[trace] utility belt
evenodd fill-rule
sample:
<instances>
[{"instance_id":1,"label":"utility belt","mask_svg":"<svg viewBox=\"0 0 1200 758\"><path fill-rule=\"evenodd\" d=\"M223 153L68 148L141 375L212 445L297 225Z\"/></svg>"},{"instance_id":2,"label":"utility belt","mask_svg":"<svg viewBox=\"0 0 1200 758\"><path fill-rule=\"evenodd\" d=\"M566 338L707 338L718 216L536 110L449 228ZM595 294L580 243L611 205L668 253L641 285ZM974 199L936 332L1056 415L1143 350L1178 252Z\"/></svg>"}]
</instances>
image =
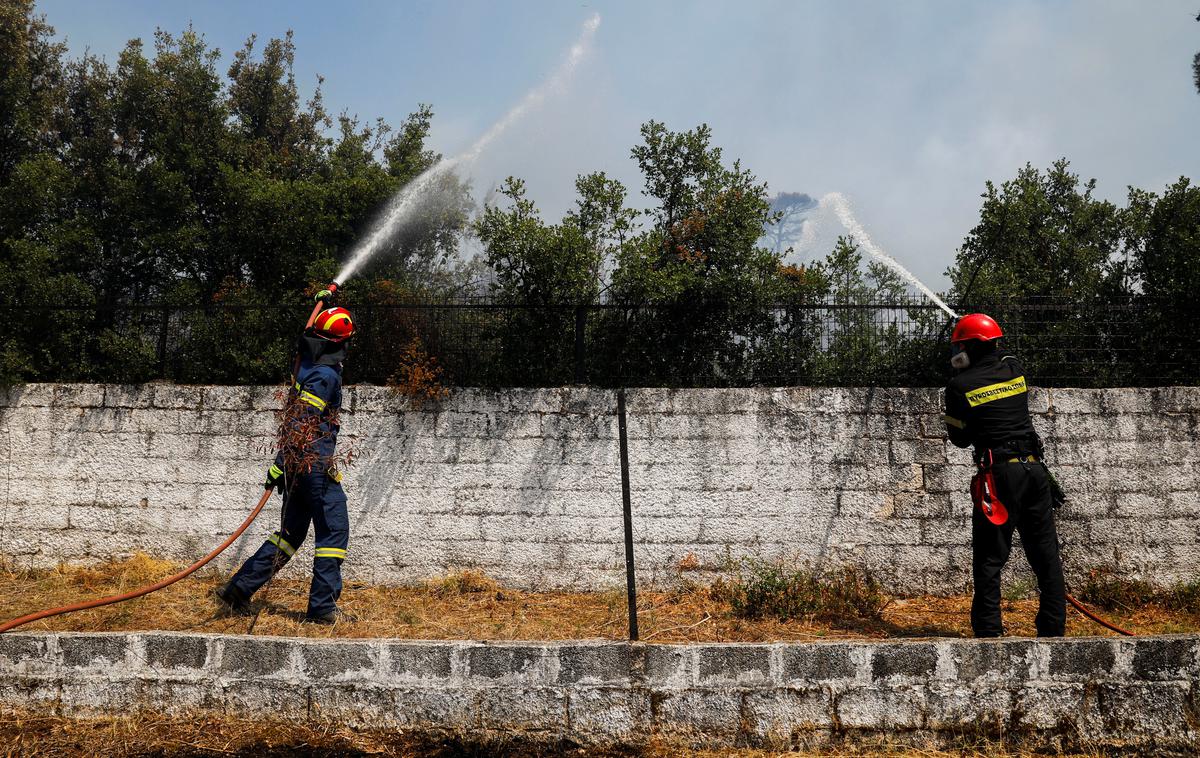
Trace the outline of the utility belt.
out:
<instances>
[{"instance_id":1,"label":"utility belt","mask_svg":"<svg viewBox=\"0 0 1200 758\"><path fill-rule=\"evenodd\" d=\"M343 480L343 475L334 464L322 470L315 465L307 471L299 471L288 474L297 478L307 476L314 476L323 474L334 482L339 483Z\"/></svg>"},{"instance_id":2,"label":"utility belt","mask_svg":"<svg viewBox=\"0 0 1200 758\"><path fill-rule=\"evenodd\" d=\"M1001 463L1036 463L1040 461L1040 456L1037 452L1019 448L997 447L999 448L983 448L975 450L974 459L975 464L980 467L988 467Z\"/></svg>"}]
</instances>

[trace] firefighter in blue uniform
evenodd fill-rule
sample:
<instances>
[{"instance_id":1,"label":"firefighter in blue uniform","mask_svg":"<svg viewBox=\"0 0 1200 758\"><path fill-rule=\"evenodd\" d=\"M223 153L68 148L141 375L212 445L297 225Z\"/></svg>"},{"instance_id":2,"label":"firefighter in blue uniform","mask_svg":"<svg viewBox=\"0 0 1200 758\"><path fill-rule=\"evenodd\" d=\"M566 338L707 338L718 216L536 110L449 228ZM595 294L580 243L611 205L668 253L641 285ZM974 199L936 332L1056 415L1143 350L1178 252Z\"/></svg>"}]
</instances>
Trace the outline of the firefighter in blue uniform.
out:
<instances>
[{"instance_id":1,"label":"firefighter in blue uniform","mask_svg":"<svg viewBox=\"0 0 1200 758\"><path fill-rule=\"evenodd\" d=\"M952 366L958 371L945 390L945 423L951 442L961 448L974 445L974 458L978 471L972 482L973 509L972 534L974 594L971 612L972 629L976 637L999 637L1003 632L1000 603L1001 595L1000 574L1010 554L1014 530L1020 533L1023 550L1037 578L1040 601L1035 623L1038 636L1063 636L1065 628L1065 590L1054 511L1066 498L1044 464L1042 445L1029 416L1025 375L1017 358L998 351L998 339L1003 336L998 323L984 314L969 314L957 322L952 338Z\"/></svg>"},{"instance_id":2,"label":"firefighter in blue uniform","mask_svg":"<svg viewBox=\"0 0 1200 758\"><path fill-rule=\"evenodd\" d=\"M349 534L347 502L334 461L338 430L337 412L341 404L341 372L348 341L355 331L350 314L342 307L324 309L300 339L300 359L285 413L282 448L269 468L264 486L268 489L279 488L283 496L282 525L215 595L229 611L248 613L250 597L293 557L305 539L311 523L316 539L313 573L306 621L328 624L351 618L336 606L342 588L341 565L346 556ZM323 290L317 299L326 300L331 294Z\"/></svg>"}]
</instances>

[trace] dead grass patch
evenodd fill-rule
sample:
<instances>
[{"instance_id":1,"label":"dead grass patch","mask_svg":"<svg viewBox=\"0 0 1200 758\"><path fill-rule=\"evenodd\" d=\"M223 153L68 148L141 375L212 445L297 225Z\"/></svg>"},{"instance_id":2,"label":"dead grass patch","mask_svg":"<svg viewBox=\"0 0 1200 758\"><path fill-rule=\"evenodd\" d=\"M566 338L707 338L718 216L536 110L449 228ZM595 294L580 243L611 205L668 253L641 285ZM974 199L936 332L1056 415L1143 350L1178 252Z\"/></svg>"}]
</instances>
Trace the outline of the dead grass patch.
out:
<instances>
[{"instance_id":1,"label":"dead grass patch","mask_svg":"<svg viewBox=\"0 0 1200 758\"><path fill-rule=\"evenodd\" d=\"M480 572L472 570L461 570L436 579L431 580L426 584L433 593L441 597L448 597L467 594L488 592L493 593L500 591L500 586L495 580Z\"/></svg>"},{"instance_id":2,"label":"dead grass patch","mask_svg":"<svg viewBox=\"0 0 1200 758\"><path fill-rule=\"evenodd\" d=\"M297 565L277 577L264 601L256 597L260 611L254 634L312 637L515 640L625 639L627 633L625 592L529 592L502 587L480 572L462 572L413 586L348 584L340 603L359 620L328 627L302 623L310 579ZM722 585L686 584L672 590L639 592L638 612L642 639L651 642L792 641L850 638L969 636L970 597L892 599L875 617L828 618L800 617L785 621L773 616L751 619L736 617ZM210 593L227 577L211 571L197 574L152 595L124 603L43 620L22 628L28 630L118 631L159 630L246 634L251 619L221 614ZM39 610L126 591L169 575L180 567L145 555L91 566L33 570L0 566L0 620ZM1156 603L1113 610L1111 620L1140 634L1197 632L1200 622L1188 602L1172 607ZM1033 636L1037 599L1004 600L1005 623L1013 636ZM1066 633L1071 636L1112 634L1071 612Z\"/></svg>"}]
</instances>

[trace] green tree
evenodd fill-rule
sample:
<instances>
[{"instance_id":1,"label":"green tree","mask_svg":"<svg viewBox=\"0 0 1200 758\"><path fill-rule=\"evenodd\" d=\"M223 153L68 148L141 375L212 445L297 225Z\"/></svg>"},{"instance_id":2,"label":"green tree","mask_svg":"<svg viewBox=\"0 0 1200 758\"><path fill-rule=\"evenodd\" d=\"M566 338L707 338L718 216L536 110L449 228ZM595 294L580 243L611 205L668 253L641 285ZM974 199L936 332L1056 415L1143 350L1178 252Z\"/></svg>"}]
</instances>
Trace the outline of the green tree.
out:
<instances>
[{"instance_id":1,"label":"green tree","mask_svg":"<svg viewBox=\"0 0 1200 758\"><path fill-rule=\"evenodd\" d=\"M65 68L62 58L66 46L53 40L54 29L34 13L32 0L15 0L0 4L0 291L6 293L7 302L88 306L94 301L89 288L79 277L58 267L55 253L56 237L43 231L50 222L68 209L62 197L73 178L55 156L61 144L55 127L64 119L66 108ZM0 338L0 383L6 384L26 379L82 378L85 368L79 350L89 333L90 314L85 311L39 311L34 318L14 318L11 312Z\"/></svg>"},{"instance_id":2,"label":"green tree","mask_svg":"<svg viewBox=\"0 0 1200 758\"><path fill-rule=\"evenodd\" d=\"M988 181L978 224L970 231L958 253L955 265L946 272L952 281L951 298L969 298L964 305L1020 297L1063 297L1084 300L1097 296L1113 283L1111 262L1122 248L1123 226L1120 210L1111 203L1094 198L1095 179L1082 184L1065 159L1057 161L1044 173L1027 164L1014 178L998 187Z\"/></svg>"},{"instance_id":3,"label":"green tree","mask_svg":"<svg viewBox=\"0 0 1200 758\"><path fill-rule=\"evenodd\" d=\"M500 303L539 306L589 304L594 300L600 288L598 273L600 262L599 249L591 244L579 225L565 220L562 224L550 225L543 221L532 200L527 198L524 181L510 176L498 193L508 200L507 207L488 204L474 228L484 247L487 261L494 274L492 289Z\"/></svg>"},{"instance_id":4,"label":"green tree","mask_svg":"<svg viewBox=\"0 0 1200 758\"><path fill-rule=\"evenodd\" d=\"M54 32L43 17L33 14L33 0L6 0L0 7L0 185L7 183L13 170L23 159L54 147L53 123L61 111L64 45L53 40Z\"/></svg>"},{"instance_id":5,"label":"green tree","mask_svg":"<svg viewBox=\"0 0 1200 758\"><path fill-rule=\"evenodd\" d=\"M331 141L324 131L331 123L323 105L320 78L314 94L302 111L299 106L299 96L294 74L295 47L290 29L283 39L268 40L259 59L254 56L256 37L252 35L236 54L227 74L229 80L228 105L234 124L233 133L237 139L240 168L266 168L272 176L294 179L308 178L324 169L324 158Z\"/></svg>"},{"instance_id":6,"label":"green tree","mask_svg":"<svg viewBox=\"0 0 1200 758\"><path fill-rule=\"evenodd\" d=\"M0 6L0 208L0 285L27 303L71 304L80 308L46 334L10 329L0 340L0 371L8 378L148 378L158 372L157 349L163 321L118 307L123 303L237 304L266 307L296 299L319 278L325 282L391 195L439 158L425 146L433 110L422 105L395 134L380 120L365 128L346 113L334 124L325 111L320 88L302 105L293 71L296 52L290 35L258 45L253 37L234 55L225 73L219 70L220 55L192 28L178 35L158 31L150 50L137 39L129 43L112 66L90 55L65 62L63 48L28 0L13 0ZM435 212L389 239L391 262L374 268L352 286L370 301L369 290L397 278L414 281L429 275L457 244L471 210L467 184L450 176ZM253 340L235 344L245 329L207 330L200 323L170 324L172 340L200 340L205 333L226 334L229 349L244 351L229 375L239 381L275 378L255 357L266 349ZM204 353L172 342L175 355ZM199 381L203 372L194 366L186 376Z\"/></svg>"},{"instance_id":7,"label":"green tree","mask_svg":"<svg viewBox=\"0 0 1200 758\"><path fill-rule=\"evenodd\" d=\"M634 212L625 208L625 187L600 172L578 177L576 207L558 224L545 224L532 201L526 197L524 182L511 176L498 192L508 203L504 206L488 204L475 227L493 275L492 292L500 304L519 307L505 311L497 321L499 345L508 374L498 373L496 381L511 383L539 373L548 382L570 382L574 377L576 320L587 317L583 309L599 299L604 262L623 244L633 225Z\"/></svg>"},{"instance_id":8,"label":"green tree","mask_svg":"<svg viewBox=\"0 0 1200 758\"><path fill-rule=\"evenodd\" d=\"M614 300L627 309L607 329L606 349L616 364L613 375L637 375L640 381L656 383L719 382L747 372L754 347L769 335L775 323L769 308L779 294L779 255L757 244L772 216L766 186L736 161L726 166L721 149L711 145L711 131L706 124L685 132L671 132L662 123L651 121L641 127L642 143L631 150L644 178L643 194L651 200L647 227L619 248L611 285Z\"/></svg>"},{"instance_id":9,"label":"green tree","mask_svg":"<svg viewBox=\"0 0 1200 758\"><path fill-rule=\"evenodd\" d=\"M1200 356L1197 352L1194 326L1200 319L1200 303L1195 295L1200 289L1200 188L1191 184L1188 178L1180 178L1161 195L1131 188L1127 213L1129 224L1129 277L1139 293L1137 311L1139 322L1131 325L1129 339L1137 348L1137 355L1129 358L1148 381L1192 383L1200 373Z\"/></svg>"},{"instance_id":10,"label":"green tree","mask_svg":"<svg viewBox=\"0 0 1200 758\"><path fill-rule=\"evenodd\" d=\"M772 324L752 351L749 373L761 384L784 385L815 383L820 370L820 357L823 351L826 332L824 303L830 292L831 283L823 265L819 262L807 266L781 264L778 273L779 280L777 304L772 310Z\"/></svg>"},{"instance_id":11,"label":"green tree","mask_svg":"<svg viewBox=\"0 0 1200 758\"><path fill-rule=\"evenodd\" d=\"M1044 385L1078 381L1084 376L1098 382L1117 377L1121 363L1120 352L1128 346L1113 307L1128 305L1127 281L1118 264L1124 249L1126 223L1121 208L1093 196L1095 180L1082 183L1063 158L1043 172L1027 165L999 188L988 182L979 223L971 230L958 253L956 264L947 271L952 283L950 302L958 301L960 312L984 311L995 317L1006 331L1008 345L1024 358L1027 371Z\"/></svg>"},{"instance_id":12,"label":"green tree","mask_svg":"<svg viewBox=\"0 0 1200 758\"><path fill-rule=\"evenodd\" d=\"M817 266L828 283L828 302L831 306L823 335L825 342L820 351L811 358L810 381L823 384L876 385L887 382L902 371L916 367L927 354L922 330L913 335L903 322L913 318L913 311L905 308L907 288L902 278L890 268L876 261L870 261L864 269L862 255L853 237L839 237L832 252Z\"/></svg>"}]
</instances>

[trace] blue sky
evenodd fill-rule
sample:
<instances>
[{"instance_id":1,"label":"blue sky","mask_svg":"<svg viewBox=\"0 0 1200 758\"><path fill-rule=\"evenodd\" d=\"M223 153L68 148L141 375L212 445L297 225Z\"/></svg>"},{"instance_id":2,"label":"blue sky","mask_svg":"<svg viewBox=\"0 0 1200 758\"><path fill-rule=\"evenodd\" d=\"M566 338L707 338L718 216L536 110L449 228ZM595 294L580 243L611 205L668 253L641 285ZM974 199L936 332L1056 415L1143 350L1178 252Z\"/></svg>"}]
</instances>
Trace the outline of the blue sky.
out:
<instances>
[{"instance_id":1,"label":"blue sky","mask_svg":"<svg viewBox=\"0 0 1200 758\"><path fill-rule=\"evenodd\" d=\"M462 150L558 65L591 13L603 18L592 49L567 90L551 98L497 142L476 166L473 179L481 193L511 174L523 177L548 216L557 217L571 202L575 174L601 169L626 181L636 203L641 184L628 153L641 122L654 117L679 130L707 121L719 145L779 191L846 194L873 240L937 288L962 239L976 221L985 180L1009 179L1027 161L1041 167L1065 155L1082 176L1099 180L1098 194L1122 202L1128 185L1158 190L1183 174L1200 180L1200 96L1191 83L1190 59L1200 48L1200 0L1112 1L1108 0L843 2L684 2L680 0L649 2L372 2L116 0L39 0L38 6L76 55L87 49L112 61L128 38L151 39L156 26L176 33L191 23L228 57L252 33L263 39L295 30L297 79L307 92L322 74L327 107L397 124L422 101L434 105L434 146L449 154ZM823 256L841 229L825 221L801 257Z\"/></svg>"}]
</instances>

